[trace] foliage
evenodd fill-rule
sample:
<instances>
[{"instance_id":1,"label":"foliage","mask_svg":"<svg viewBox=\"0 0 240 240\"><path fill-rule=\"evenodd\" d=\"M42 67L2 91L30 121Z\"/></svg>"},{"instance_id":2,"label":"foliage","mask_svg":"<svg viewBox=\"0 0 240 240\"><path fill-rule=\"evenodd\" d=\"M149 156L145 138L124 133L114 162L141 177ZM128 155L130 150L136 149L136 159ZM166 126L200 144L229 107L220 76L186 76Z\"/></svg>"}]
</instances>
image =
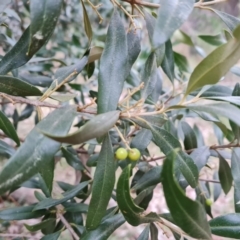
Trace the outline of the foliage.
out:
<instances>
[{"instance_id":1,"label":"foliage","mask_svg":"<svg viewBox=\"0 0 240 240\"><path fill-rule=\"evenodd\" d=\"M1 134L0 147L1 164L0 181L0 200L9 198L9 194L23 187L35 189L35 203L22 206L8 207L0 211L1 232L5 230L8 222L13 220L40 219L36 225L24 224L29 232L41 231L43 239L58 239L65 230L75 239L108 239L113 232L126 222L133 226L144 225L143 231L137 239L158 239L158 230L177 239L212 239L212 234L224 237L240 239L240 162L240 87L238 83L233 87L224 85L228 71L240 77L240 69L237 65L240 55L240 19L214 8L223 1L165 0L152 3L138 0L108 1L102 0L96 7L90 0L82 1L44 0L18 1L14 4L9 0L3 0L0 4L0 48L3 53L0 63L0 92L1 100L0 123ZM197 10L202 14L212 12L224 26L216 35L199 34L195 36L190 32L184 32L181 26L188 21ZM227 207L224 215L216 216L210 212L221 192L227 195L231 190L233 185L235 213L230 212ZM76 182L56 182L54 178L55 168L64 159L76 172ZM150 212L146 209L155 200L153 196L155 188L163 192L169 212ZM214 129L217 142L207 144L198 125L199 119ZM35 125L25 138L21 137L20 125L27 127L26 119L35 121ZM191 199L185 194L190 187L196 194L196 198ZM179 46L195 53L176 52ZM153 144L158 148L158 155L154 157ZM63 192L59 195L57 183Z\"/></svg>"}]
</instances>

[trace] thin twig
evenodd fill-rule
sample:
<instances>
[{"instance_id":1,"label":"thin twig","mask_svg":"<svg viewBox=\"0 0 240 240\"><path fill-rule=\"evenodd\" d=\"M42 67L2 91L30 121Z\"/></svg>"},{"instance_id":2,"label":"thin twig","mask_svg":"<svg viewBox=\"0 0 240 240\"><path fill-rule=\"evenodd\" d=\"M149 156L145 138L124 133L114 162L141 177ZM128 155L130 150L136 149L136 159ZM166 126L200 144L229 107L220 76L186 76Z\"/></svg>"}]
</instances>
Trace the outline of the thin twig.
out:
<instances>
[{"instance_id":1,"label":"thin twig","mask_svg":"<svg viewBox=\"0 0 240 240\"><path fill-rule=\"evenodd\" d=\"M219 183L220 185L220 181L209 179L202 179L200 178L197 180L202 181L215 183Z\"/></svg>"},{"instance_id":2,"label":"thin twig","mask_svg":"<svg viewBox=\"0 0 240 240\"><path fill-rule=\"evenodd\" d=\"M240 147L240 143L236 143L238 144L233 144L217 145L213 145L209 147L209 148L213 150L220 149L231 148ZM150 162L160 160L166 158L166 156L159 156L161 157L157 157L149 159L148 162ZM185 150L186 153L190 153L197 149L198 148L194 148L194 149Z\"/></svg>"},{"instance_id":3,"label":"thin twig","mask_svg":"<svg viewBox=\"0 0 240 240\"><path fill-rule=\"evenodd\" d=\"M57 214L61 221L68 230L72 236L74 240L78 240L79 238L79 237L75 232L71 226L65 218L61 213L59 213Z\"/></svg>"},{"instance_id":4,"label":"thin twig","mask_svg":"<svg viewBox=\"0 0 240 240\"><path fill-rule=\"evenodd\" d=\"M2 97L7 99L10 101L8 102L1 102L1 104L5 104L9 103L16 104L16 103L27 104L39 107L43 107L56 108L60 108L61 106L39 101L37 100L31 100L21 97L14 96L6 94L4 94L0 93L0 97ZM12 101L9 100L10 98Z\"/></svg>"}]
</instances>

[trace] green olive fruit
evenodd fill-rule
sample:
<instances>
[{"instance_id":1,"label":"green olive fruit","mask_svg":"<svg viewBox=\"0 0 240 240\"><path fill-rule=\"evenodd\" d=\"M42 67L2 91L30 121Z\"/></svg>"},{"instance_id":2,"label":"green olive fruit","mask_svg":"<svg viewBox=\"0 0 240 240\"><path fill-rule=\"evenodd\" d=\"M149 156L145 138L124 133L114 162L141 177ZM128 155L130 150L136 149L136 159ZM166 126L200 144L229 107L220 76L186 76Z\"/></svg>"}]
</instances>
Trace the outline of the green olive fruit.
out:
<instances>
[{"instance_id":1,"label":"green olive fruit","mask_svg":"<svg viewBox=\"0 0 240 240\"><path fill-rule=\"evenodd\" d=\"M134 148L128 151L128 158L133 161L135 161L139 160L140 156L141 158L141 154L140 151L136 148Z\"/></svg>"},{"instance_id":2,"label":"green olive fruit","mask_svg":"<svg viewBox=\"0 0 240 240\"><path fill-rule=\"evenodd\" d=\"M115 153L116 158L119 160L125 160L127 158L128 154L127 150L124 148L118 148L116 152Z\"/></svg>"},{"instance_id":3,"label":"green olive fruit","mask_svg":"<svg viewBox=\"0 0 240 240\"><path fill-rule=\"evenodd\" d=\"M213 203L212 199L209 198L208 200L207 198L205 202L207 206L211 206Z\"/></svg>"}]
</instances>

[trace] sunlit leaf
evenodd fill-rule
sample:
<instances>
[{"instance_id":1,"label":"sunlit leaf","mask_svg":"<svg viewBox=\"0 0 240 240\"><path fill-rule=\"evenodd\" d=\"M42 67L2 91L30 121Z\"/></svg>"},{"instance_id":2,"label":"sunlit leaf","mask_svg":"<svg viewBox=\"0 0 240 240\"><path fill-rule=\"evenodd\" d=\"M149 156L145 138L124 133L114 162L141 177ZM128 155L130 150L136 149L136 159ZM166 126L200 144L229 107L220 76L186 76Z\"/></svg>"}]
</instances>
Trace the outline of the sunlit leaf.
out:
<instances>
[{"instance_id":1,"label":"sunlit leaf","mask_svg":"<svg viewBox=\"0 0 240 240\"><path fill-rule=\"evenodd\" d=\"M87 10L86 9L83 1L81 0L82 5L83 9L83 10L84 26L86 34L89 40L89 45L90 45L92 38L92 30L91 23L89 19Z\"/></svg>"},{"instance_id":2,"label":"sunlit leaf","mask_svg":"<svg viewBox=\"0 0 240 240\"><path fill-rule=\"evenodd\" d=\"M221 77L225 75L233 65L237 62L240 57L240 27L238 27L233 31L234 38L230 40L225 44L222 45L216 49L200 62L193 72L188 83L187 89L184 96L186 96L195 90L206 85L215 84L219 81Z\"/></svg>"}]
</instances>

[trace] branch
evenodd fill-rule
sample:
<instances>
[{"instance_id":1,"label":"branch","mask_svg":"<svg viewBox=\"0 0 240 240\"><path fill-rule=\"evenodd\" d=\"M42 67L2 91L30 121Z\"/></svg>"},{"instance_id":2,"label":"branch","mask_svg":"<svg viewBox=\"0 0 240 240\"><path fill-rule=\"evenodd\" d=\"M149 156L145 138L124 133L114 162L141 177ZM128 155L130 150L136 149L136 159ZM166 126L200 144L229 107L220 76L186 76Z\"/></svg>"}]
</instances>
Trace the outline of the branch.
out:
<instances>
[{"instance_id":1,"label":"branch","mask_svg":"<svg viewBox=\"0 0 240 240\"><path fill-rule=\"evenodd\" d=\"M78 240L79 238L79 237L75 232L71 226L65 218L61 213L59 213L57 214L61 221L68 230L72 236L74 240Z\"/></svg>"},{"instance_id":2,"label":"branch","mask_svg":"<svg viewBox=\"0 0 240 240\"><path fill-rule=\"evenodd\" d=\"M213 145L209 147L210 149L215 150L220 149L231 148L240 147L240 143L235 144L229 143L231 144L219 145ZM167 158L165 157L167 156L162 156L160 157L152 158L147 161L150 162L159 160ZM193 148L195 149L185 150L186 153L190 153L197 149L198 148Z\"/></svg>"},{"instance_id":3,"label":"branch","mask_svg":"<svg viewBox=\"0 0 240 240\"><path fill-rule=\"evenodd\" d=\"M8 102L1 102L0 104L2 104L13 103L11 104L19 103L32 105L38 107L43 107L56 108L60 108L61 106L39 101L37 100L30 100L26 98L14 96L6 94L0 93L0 97L6 98L6 99L10 101Z\"/></svg>"}]
</instances>

